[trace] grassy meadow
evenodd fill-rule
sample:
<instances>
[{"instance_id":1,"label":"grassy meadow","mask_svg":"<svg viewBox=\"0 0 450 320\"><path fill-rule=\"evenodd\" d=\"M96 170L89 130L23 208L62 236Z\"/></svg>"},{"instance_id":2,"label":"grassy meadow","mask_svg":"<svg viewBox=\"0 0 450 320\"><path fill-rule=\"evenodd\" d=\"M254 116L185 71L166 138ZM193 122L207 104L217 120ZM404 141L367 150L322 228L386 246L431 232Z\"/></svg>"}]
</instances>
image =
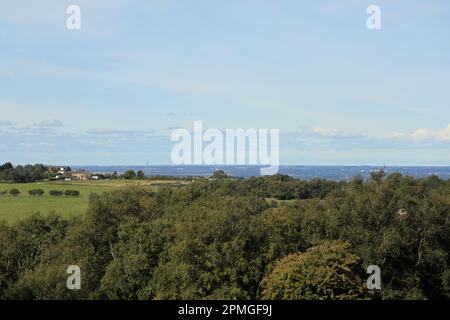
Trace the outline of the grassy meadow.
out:
<instances>
[{"instance_id":1,"label":"grassy meadow","mask_svg":"<svg viewBox=\"0 0 450 320\"><path fill-rule=\"evenodd\" d=\"M173 185L174 181L136 180L97 180L99 181L92 180L90 181L69 181L26 183L21 184L15 183L0 183L0 192L16 188L22 193L15 197L9 194L4 195L0 195L0 221L5 220L9 223L13 223L33 213L38 212L42 214L46 214L53 211L63 217L84 214L88 206L90 193L101 193L129 186L136 185L155 190L160 186L164 184ZM52 196L48 195L50 190L58 190L63 191L68 190L78 190L80 193L80 197ZM42 196L29 196L28 191L33 189L42 189L46 193Z\"/></svg>"}]
</instances>

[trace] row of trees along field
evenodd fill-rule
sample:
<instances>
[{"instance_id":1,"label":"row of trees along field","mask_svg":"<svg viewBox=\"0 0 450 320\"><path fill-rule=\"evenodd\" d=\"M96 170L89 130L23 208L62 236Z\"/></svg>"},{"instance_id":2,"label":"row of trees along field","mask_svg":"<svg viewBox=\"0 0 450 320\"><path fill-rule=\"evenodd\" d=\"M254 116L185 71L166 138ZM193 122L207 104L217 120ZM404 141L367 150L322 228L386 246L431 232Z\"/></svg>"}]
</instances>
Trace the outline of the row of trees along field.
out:
<instances>
[{"instance_id":1,"label":"row of trees along field","mask_svg":"<svg viewBox=\"0 0 450 320\"><path fill-rule=\"evenodd\" d=\"M14 166L9 162L0 165L0 181L20 183L38 182L47 179L55 179L55 173L50 168L50 167L42 164L28 165L21 166L21 165ZM142 170L136 172L132 170L128 170L122 174L115 172L111 174L107 173L101 174L97 174L99 179L117 179L121 178L126 179L142 179L147 178ZM70 174L66 176L70 178Z\"/></svg>"},{"instance_id":2,"label":"row of trees along field","mask_svg":"<svg viewBox=\"0 0 450 320\"><path fill-rule=\"evenodd\" d=\"M77 197L80 196L80 192L77 190L64 190L66 191L58 190L51 190L47 193L52 196L63 196L61 195L69 196L73 196ZM20 195L22 193L16 188L12 188L14 189L0 191L0 196L4 196L9 193L11 195L15 197L16 196ZM32 190L28 190L28 194L31 196L43 196L46 192L42 189L30 189Z\"/></svg>"},{"instance_id":3,"label":"row of trees along field","mask_svg":"<svg viewBox=\"0 0 450 320\"><path fill-rule=\"evenodd\" d=\"M163 188L156 192L132 188L91 196L89 208L85 216L65 220L54 214L44 216L35 215L14 225L0 224L0 299L299 299L450 299L450 180L442 180L434 176L424 179L416 179L398 174L386 176L382 171L374 174L367 181L359 178L345 184L319 180L307 182L280 176L234 180L224 177L210 181L202 180L177 188ZM365 286L367 265L378 265L381 269L382 291L370 291ZM68 290L66 269L70 264L81 267L82 290Z\"/></svg>"},{"instance_id":4,"label":"row of trees along field","mask_svg":"<svg viewBox=\"0 0 450 320\"><path fill-rule=\"evenodd\" d=\"M41 181L44 179L50 178L54 175L49 172L49 171L47 166L40 164L32 165L18 166L14 167L11 163L7 162L0 166L0 181L9 181L19 183L36 182Z\"/></svg>"}]
</instances>

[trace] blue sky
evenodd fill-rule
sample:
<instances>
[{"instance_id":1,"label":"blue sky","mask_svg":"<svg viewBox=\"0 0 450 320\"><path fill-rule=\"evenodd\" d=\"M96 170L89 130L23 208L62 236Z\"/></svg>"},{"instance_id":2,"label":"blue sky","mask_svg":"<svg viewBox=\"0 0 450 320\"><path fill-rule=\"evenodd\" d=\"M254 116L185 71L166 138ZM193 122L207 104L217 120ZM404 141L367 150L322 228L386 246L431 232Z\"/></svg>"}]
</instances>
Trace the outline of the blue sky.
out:
<instances>
[{"instance_id":1,"label":"blue sky","mask_svg":"<svg viewBox=\"0 0 450 320\"><path fill-rule=\"evenodd\" d=\"M174 128L192 128L194 120L202 120L205 128L253 128L280 129L280 162L287 164L450 165L450 3L446 0L370 0L309 1L265 0L164 0L94 0L2 0L0 8L0 162L103 165L134 164L170 164L171 133ZM66 28L66 7L75 3L81 7L82 30L71 31ZM381 7L382 30L368 31L366 9L371 3Z\"/></svg>"}]
</instances>

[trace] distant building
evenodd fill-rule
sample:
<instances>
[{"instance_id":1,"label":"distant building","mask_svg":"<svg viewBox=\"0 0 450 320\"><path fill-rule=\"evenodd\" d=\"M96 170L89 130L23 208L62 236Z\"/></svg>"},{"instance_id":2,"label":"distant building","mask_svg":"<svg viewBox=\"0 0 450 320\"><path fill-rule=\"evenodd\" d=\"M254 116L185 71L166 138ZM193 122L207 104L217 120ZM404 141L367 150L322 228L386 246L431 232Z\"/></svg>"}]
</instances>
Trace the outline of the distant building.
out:
<instances>
[{"instance_id":1,"label":"distant building","mask_svg":"<svg viewBox=\"0 0 450 320\"><path fill-rule=\"evenodd\" d=\"M88 173L90 172L83 170L79 170L81 171L76 171L71 173L71 176L72 180L89 180L91 177L91 173Z\"/></svg>"},{"instance_id":2,"label":"distant building","mask_svg":"<svg viewBox=\"0 0 450 320\"><path fill-rule=\"evenodd\" d=\"M52 166L48 166L48 168L47 166L48 172L52 173L56 173L54 174L58 173L59 167Z\"/></svg>"},{"instance_id":3,"label":"distant building","mask_svg":"<svg viewBox=\"0 0 450 320\"><path fill-rule=\"evenodd\" d=\"M71 172L71 168L67 166L63 167L55 166L48 166L48 171L59 175L64 175Z\"/></svg>"},{"instance_id":4,"label":"distant building","mask_svg":"<svg viewBox=\"0 0 450 320\"><path fill-rule=\"evenodd\" d=\"M61 167L59 168L58 169L58 174L65 174L67 172L67 168L65 167Z\"/></svg>"}]
</instances>

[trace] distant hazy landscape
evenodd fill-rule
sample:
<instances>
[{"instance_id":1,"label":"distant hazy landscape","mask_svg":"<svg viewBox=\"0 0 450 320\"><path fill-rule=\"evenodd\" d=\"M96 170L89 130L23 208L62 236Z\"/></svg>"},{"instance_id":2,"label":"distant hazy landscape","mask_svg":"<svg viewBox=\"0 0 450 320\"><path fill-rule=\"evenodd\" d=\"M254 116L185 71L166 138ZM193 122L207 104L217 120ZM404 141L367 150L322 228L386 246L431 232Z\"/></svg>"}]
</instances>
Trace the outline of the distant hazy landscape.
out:
<instances>
[{"instance_id":1,"label":"distant hazy landscape","mask_svg":"<svg viewBox=\"0 0 450 320\"><path fill-rule=\"evenodd\" d=\"M122 179L116 180L58 181L26 183L0 183L0 192L16 188L21 192L15 197L8 195L0 197L0 219L13 223L34 213L48 214L54 212L66 218L76 215L84 215L88 207L89 197L92 193L100 193L133 186L142 187L149 190L157 190L161 184L172 185L176 182L167 177L211 177L215 171L222 170L231 177L246 178L259 176L260 166L180 166L162 165L160 166L71 166L75 170L85 170L95 173L111 173L115 172L122 174L129 170L137 171L141 170L149 177L161 176L165 177L163 181L153 180L126 180ZM315 179L324 179L338 181L349 181L358 176L367 179L373 171L379 170L381 167L367 166L281 166L279 170L280 174L288 175L296 179L310 180ZM406 167L385 167L384 171L388 174L393 173L399 173L417 178L423 178L434 175L442 179L450 179L450 167L404 166ZM54 197L49 195L49 190L58 190L63 191L70 188L80 191L80 197ZM29 195L27 191L40 188L45 192L43 196L35 197Z\"/></svg>"},{"instance_id":2,"label":"distant hazy landscape","mask_svg":"<svg viewBox=\"0 0 450 320\"><path fill-rule=\"evenodd\" d=\"M243 177L260 176L260 166L216 166L198 165L194 166L156 165L151 166L71 166L75 169L85 169L92 172L101 173L112 173L115 171L122 173L128 170L132 170L136 171L141 170L148 176L209 176L218 170L222 170L230 176ZM307 180L317 178L344 181L348 181L359 174L366 179L371 171L383 168L378 166L316 166L294 165L281 165L278 173L288 175L294 178L303 179ZM399 173L416 177L426 177L431 175L435 175L443 179L450 179L450 166L388 166L383 169L387 173Z\"/></svg>"}]
</instances>

